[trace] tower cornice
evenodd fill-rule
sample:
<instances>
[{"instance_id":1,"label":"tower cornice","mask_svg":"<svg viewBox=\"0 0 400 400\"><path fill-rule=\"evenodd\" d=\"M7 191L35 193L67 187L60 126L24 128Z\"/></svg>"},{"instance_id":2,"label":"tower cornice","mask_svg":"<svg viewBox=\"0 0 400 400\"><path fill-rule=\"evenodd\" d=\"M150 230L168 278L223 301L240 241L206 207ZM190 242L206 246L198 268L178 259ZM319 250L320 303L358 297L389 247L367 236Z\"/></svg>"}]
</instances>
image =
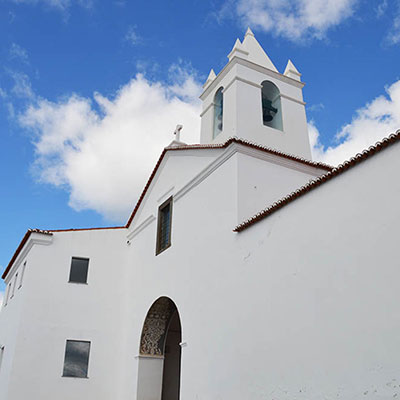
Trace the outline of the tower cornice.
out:
<instances>
[{"instance_id":1,"label":"tower cornice","mask_svg":"<svg viewBox=\"0 0 400 400\"><path fill-rule=\"evenodd\" d=\"M247 60L235 56L227 63L225 67L221 70L213 81L213 82L209 84L199 97L202 101L206 97L218 86L221 81L235 65L241 65L269 76L281 81L292 85L298 88L303 88L305 85L305 83L281 74Z\"/></svg>"}]
</instances>

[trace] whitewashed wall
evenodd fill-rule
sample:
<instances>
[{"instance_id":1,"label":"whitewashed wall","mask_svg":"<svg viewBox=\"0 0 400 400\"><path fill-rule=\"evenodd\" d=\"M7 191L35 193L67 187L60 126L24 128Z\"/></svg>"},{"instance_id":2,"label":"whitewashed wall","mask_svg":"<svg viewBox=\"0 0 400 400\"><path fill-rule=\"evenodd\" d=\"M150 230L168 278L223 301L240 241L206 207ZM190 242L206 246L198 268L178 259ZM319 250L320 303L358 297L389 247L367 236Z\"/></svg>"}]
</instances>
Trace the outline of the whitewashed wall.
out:
<instances>
[{"instance_id":1,"label":"whitewashed wall","mask_svg":"<svg viewBox=\"0 0 400 400\"><path fill-rule=\"evenodd\" d=\"M297 155L311 160L311 156L305 108L302 91L303 83L249 62L245 60L234 58L217 77L213 83L205 90L201 97L203 101L203 107L201 127L201 143L222 143L230 137L235 136L288 153ZM261 87L262 81L269 81L275 84L280 91L283 123L283 131L268 127L263 125L262 112ZM223 96L223 131L214 139L212 138L214 109L213 104L215 94L220 87L224 87Z\"/></svg>"},{"instance_id":2,"label":"whitewashed wall","mask_svg":"<svg viewBox=\"0 0 400 400\"><path fill-rule=\"evenodd\" d=\"M0 369L0 400L6 400L8 397L9 384L12 374L12 370L16 349L17 340L19 332L19 328L21 317L21 311L23 306L25 287L21 287L20 289L16 288L16 291L12 299L6 288L8 300L5 296L2 309L0 311L0 347L4 346ZM15 274L11 277L15 279ZM11 283L14 281L11 278Z\"/></svg>"},{"instance_id":3,"label":"whitewashed wall","mask_svg":"<svg viewBox=\"0 0 400 400\"><path fill-rule=\"evenodd\" d=\"M153 302L161 296L169 296L177 306L182 321L182 341L188 343L182 350L181 399L297 399L318 400L325 397L344 399L393 398L398 393L400 338L398 237L400 181L387 172L399 170L400 143L395 145L300 198L269 217L239 234L232 231L237 222L239 206L238 153L234 154L173 204L172 247L155 257L156 220L152 221L127 243L126 230L94 231L56 233L51 246L35 246L31 251L21 299L21 318L10 308L1 314L0 336L8 348L16 344L10 372L2 370L0 383L9 382L7 393L0 384L0 400L43 400L80 398L95 399L136 399L137 371L140 336L145 317ZM90 340L92 344L88 379L61 378L66 339ZM67 284L71 256L90 257L88 285ZM151 193L154 199L160 199L173 180L173 173L161 174ZM158 202L153 201L142 215L157 212ZM186 167L184 158L180 158L182 168ZM260 184L265 174L259 174Z\"/></svg>"},{"instance_id":4,"label":"whitewashed wall","mask_svg":"<svg viewBox=\"0 0 400 400\"><path fill-rule=\"evenodd\" d=\"M133 351L138 348L141 326L147 311L154 300L162 295L171 297L177 305L182 319L183 341L188 343L183 349L181 398L217 399L221 398L298 399L340 398L344 399L389 398L397 394L400 369L398 365L400 316L398 284L399 270L396 233L400 217L396 205L399 199L400 184L385 176L387 171L398 169L400 146L396 145L303 197L239 235L232 232L232 223L237 211L234 157L174 206L173 246L158 257L147 258L155 239L155 224L147 228L131 247L133 263L138 267L131 270L135 292L148 288L140 299L132 294L131 307L138 319L132 319L129 331ZM126 359L131 368L127 375L127 396L135 392L135 364Z\"/></svg>"},{"instance_id":5,"label":"whitewashed wall","mask_svg":"<svg viewBox=\"0 0 400 400\"><path fill-rule=\"evenodd\" d=\"M25 273L24 285L21 290L21 317L13 333L5 338L6 353L12 343L11 339L17 340L13 356L11 372L8 383L8 392L4 392L0 385L0 400L37 399L58 399L85 398L110 399L120 391L119 373L114 367L121 356L122 349L118 337L118 329L121 325L121 285L124 280L124 254L122 250L126 243L124 230L106 231L55 232L51 246L35 245L27 256L29 261ZM91 341L91 353L89 367L89 379L66 378L62 376L66 339L86 340ZM90 257L88 280L88 284L68 283L72 256ZM9 329L9 321L15 316L11 300L2 314L0 329L1 334Z\"/></svg>"},{"instance_id":6,"label":"whitewashed wall","mask_svg":"<svg viewBox=\"0 0 400 400\"><path fill-rule=\"evenodd\" d=\"M317 177L327 172L319 168L310 166L266 153L240 146L239 149L237 169L238 189L238 224L251 217L263 209L268 205L270 205Z\"/></svg>"}]
</instances>

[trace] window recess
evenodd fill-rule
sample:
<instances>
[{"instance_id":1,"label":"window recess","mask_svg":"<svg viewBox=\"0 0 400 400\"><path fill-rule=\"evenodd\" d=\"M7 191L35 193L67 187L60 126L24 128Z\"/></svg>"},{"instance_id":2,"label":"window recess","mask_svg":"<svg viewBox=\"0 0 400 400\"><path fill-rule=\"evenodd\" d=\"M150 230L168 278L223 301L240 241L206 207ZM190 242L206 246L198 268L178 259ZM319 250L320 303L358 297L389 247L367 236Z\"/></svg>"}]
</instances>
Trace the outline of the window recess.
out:
<instances>
[{"instance_id":1,"label":"window recess","mask_svg":"<svg viewBox=\"0 0 400 400\"><path fill-rule=\"evenodd\" d=\"M63 377L88 378L88 368L90 348L91 342L89 341L67 340L66 343L64 363L63 373Z\"/></svg>"},{"instance_id":2,"label":"window recess","mask_svg":"<svg viewBox=\"0 0 400 400\"><path fill-rule=\"evenodd\" d=\"M86 284L87 282L88 272L89 260L88 258L72 257L71 262L69 281L71 283L79 283Z\"/></svg>"},{"instance_id":3,"label":"window recess","mask_svg":"<svg viewBox=\"0 0 400 400\"><path fill-rule=\"evenodd\" d=\"M171 234L172 214L172 210L173 198L171 197L163 203L159 208L158 213L157 235L156 256L171 246Z\"/></svg>"}]
</instances>

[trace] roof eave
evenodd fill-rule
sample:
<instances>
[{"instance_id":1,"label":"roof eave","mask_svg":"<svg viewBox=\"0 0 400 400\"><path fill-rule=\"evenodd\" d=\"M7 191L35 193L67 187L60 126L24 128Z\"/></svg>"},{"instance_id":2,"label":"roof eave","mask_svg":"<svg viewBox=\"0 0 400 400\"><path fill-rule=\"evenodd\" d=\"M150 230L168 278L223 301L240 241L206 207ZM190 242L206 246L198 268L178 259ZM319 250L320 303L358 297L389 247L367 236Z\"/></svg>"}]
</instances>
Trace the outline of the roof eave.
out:
<instances>
[{"instance_id":1,"label":"roof eave","mask_svg":"<svg viewBox=\"0 0 400 400\"><path fill-rule=\"evenodd\" d=\"M14 253L3 274L2 273L2 277L3 281L5 279L12 268L15 262L18 258L18 257L24 248L30 237L33 233L41 234L46 235L53 235L50 231L35 229L28 229L20 243L18 247Z\"/></svg>"},{"instance_id":2,"label":"roof eave","mask_svg":"<svg viewBox=\"0 0 400 400\"><path fill-rule=\"evenodd\" d=\"M397 142L400 141L400 130L397 130L396 133L391 135L360 153L356 154L356 155L325 174L315 179L286 196L271 205L235 227L232 231L236 232L240 232L267 217L303 195L320 186L324 183L341 174L358 164Z\"/></svg>"},{"instance_id":3,"label":"roof eave","mask_svg":"<svg viewBox=\"0 0 400 400\"><path fill-rule=\"evenodd\" d=\"M273 154L294 161L310 166L323 169L330 172L334 167L320 162L315 162L287 153L254 143L237 137L232 137L227 139L224 143L216 144L200 144L166 147L161 154L134 208L125 226L127 229L130 226L143 201L150 186L163 160L166 153L170 151L196 150L209 149L222 149L227 148L231 143L236 143Z\"/></svg>"}]
</instances>

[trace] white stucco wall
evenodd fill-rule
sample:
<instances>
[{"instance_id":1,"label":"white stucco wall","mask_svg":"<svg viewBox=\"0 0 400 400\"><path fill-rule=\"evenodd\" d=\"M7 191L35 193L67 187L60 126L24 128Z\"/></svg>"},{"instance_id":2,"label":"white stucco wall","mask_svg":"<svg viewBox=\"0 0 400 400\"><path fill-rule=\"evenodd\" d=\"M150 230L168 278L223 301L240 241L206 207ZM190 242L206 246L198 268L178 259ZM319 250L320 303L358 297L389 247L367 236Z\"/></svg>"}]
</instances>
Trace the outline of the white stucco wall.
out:
<instances>
[{"instance_id":1,"label":"white stucco wall","mask_svg":"<svg viewBox=\"0 0 400 400\"><path fill-rule=\"evenodd\" d=\"M223 143L230 137L235 136L288 153L297 155L310 160L311 156L305 108L302 91L303 83L244 60L234 58L216 78L214 82L205 90L201 97L203 101L203 111L201 115L201 143ZM279 89L281 97L283 131L263 125L262 114L261 85L263 81L270 81ZM223 131L213 140L213 118L214 110L213 103L215 94L220 87L224 87L223 96Z\"/></svg>"},{"instance_id":2,"label":"white stucco wall","mask_svg":"<svg viewBox=\"0 0 400 400\"><path fill-rule=\"evenodd\" d=\"M117 396L120 389L119 379L120 375L115 367L121 356L122 349L119 344L117 328L121 326L121 285L124 280L124 253L120 250L126 243L124 230L100 230L98 231L58 232L53 234L53 243L48 246L34 245L27 257L28 261L21 293L21 316L17 327L8 325L14 314L12 300L1 314L2 318L0 326L1 336L5 335L6 350L13 345L12 339L16 341L11 370L9 377L1 375L7 382L8 392L4 392L0 385L0 400L37 399L67 399L84 397L88 398L107 399ZM91 350L89 368L89 379L66 378L62 377L66 339L86 340L91 341ZM68 283L72 255L90 258L87 284Z\"/></svg>"},{"instance_id":3,"label":"white stucco wall","mask_svg":"<svg viewBox=\"0 0 400 400\"><path fill-rule=\"evenodd\" d=\"M183 340L188 345L183 348L181 398L217 399L221 398L302 399L339 398L343 399L388 398L396 394L399 369L397 365L400 316L397 305L400 297L397 287L398 271L396 237L399 214L396 208L400 191L400 184L384 178L386 171L398 168L400 146L396 145L292 203L267 219L239 234L232 233L232 223L238 207L232 199L237 189L233 174L235 158L231 159L205 181L174 205L173 246L157 257L147 258L155 239L155 224L147 228L132 244L131 256L138 268L132 270L131 281L137 284L135 292L147 287L140 299L132 295L131 305L135 315L128 330L132 350L137 349L143 320L152 302L161 295L171 297L177 305L182 319ZM134 392L135 363L127 359L132 371L127 374L127 395Z\"/></svg>"},{"instance_id":4,"label":"white stucco wall","mask_svg":"<svg viewBox=\"0 0 400 400\"><path fill-rule=\"evenodd\" d=\"M400 312L398 306L400 295L397 286L400 265L396 243L400 214L397 206L400 195L400 181L392 178L388 171L396 171L399 167L400 143L392 147L299 199L256 225L237 235L236 242L241 249L231 260L231 267L235 264L234 259L244 261L231 268L230 278L235 282L240 277L244 298L231 293L226 299L236 314L235 320L222 313L221 325L229 332L235 331L235 344L245 344L234 353L229 375L240 379L232 379L232 386L219 392L222 399L235 392L234 398L247 397L253 392L253 398L305 399L336 398L344 399L391 398L399 396L399 338ZM223 363L226 357L219 353L215 364ZM236 329L248 325L250 330Z\"/></svg>"},{"instance_id":5,"label":"white stucco wall","mask_svg":"<svg viewBox=\"0 0 400 400\"><path fill-rule=\"evenodd\" d=\"M16 292L11 300L9 294L7 302L5 297L2 309L0 311L0 347L4 346L0 369L0 399L4 400L8 398L9 383L13 368L17 341L21 317L21 311L23 303L24 291L24 286L19 289L16 289ZM15 279L15 273L12 277L11 282Z\"/></svg>"},{"instance_id":6,"label":"white stucco wall","mask_svg":"<svg viewBox=\"0 0 400 400\"><path fill-rule=\"evenodd\" d=\"M158 207L173 194L177 194L182 187L186 185L223 152L223 149L205 149L200 151L191 149L182 151L181 150L175 151L173 150L166 153L163 160L146 193L146 201L142 203L136 214L134 219L129 227L129 232L133 231L139 226L151 215L157 216Z\"/></svg>"},{"instance_id":7,"label":"white stucco wall","mask_svg":"<svg viewBox=\"0 0 400 400\"><path fill-rule=\"evenodd\" d=\"M55 233L50 246L34 246L28 255L29 261L19 312L9 309L0 314L0 336L8 348L15 345L11 369L0 371L0 383L6 382L7 391L0 385L0 400L40 400L81 398L94 399L135 399L137 391L140 335L147 312L155 300L161 296L171 297L178 309L182 325L182 354L181 399L332 399L391 398L398 393L400 339L398 239L400 182L387 171L397 171L399 167L400 144L396 144L291 203L269 217L238 234L233 232L241 205L241 187L251 196L253 184L263 187L263 195L268 196L267 186L283 189L282 180L266 180L266 169L272 172L277 166L267 167L265 161L248 159L248 155L234 153L195 185L190 186L173 204L172 246L155 257L156 219L152 220L127 242L128 229ZM66 339L90 340L92 344L89 366L89 379L61 378ZM165 167L145 201L140 219L152 213L156 216L159 203L169 186L181 191L187 176L175 184L173 170ZM88 285L68 284L71 256L90 257ZM177 157L179 167L184 168L193 161ZM289 172L284 179L298 179L298 172Z\"/></svg>"},{"instance_id":8,"label":"white stucco wall","mask_svg":"<svg viewBox=\"0 0 400 400\"><path fill-rule=\"evenodd\" d=\"M326 173L326 171L316 167L306 165L277 156L240 146L240 152L237 157L238 201L238 224L251 217L268 206L281 199L288 194L304 185L313 179Z\"/></svg>"},{"instance_id":9,"label":"white stucco wall","mask_svg":"<svg viewBox=\"0 0 400 400\"><path fill-rule=\"evenodd\" d=\"M131 321L126 333L127 356L126 361L126 397L136 393L137 360L133 357L138 354L141 331L146 314L153 302L161 296L170 297L176 304L182 320L182 341L186 340L186 330L190 328L191 322L202 308L210 286L218 286L218 282L213 281L214 268L212 264L199 268L195 267L204 254L213 254L215 250L205 248L203 240L206 237L216 245L221 231L226 228L226 220L232 221L236 220L237 206L236 156L233 156L198 185L173 204L172 246L158 256L154 255L156 232L156 220L132 240L128 257L132 266L129 270L130 276L127 280L131 286L130 299L126 319ZM226 253L222 248L213 255L217 258ZM185 384L185 371L182 371L182 391ZM183 348L182 365L185 365L185 352L187 348Z\"/></svg>"}]
</instances>

